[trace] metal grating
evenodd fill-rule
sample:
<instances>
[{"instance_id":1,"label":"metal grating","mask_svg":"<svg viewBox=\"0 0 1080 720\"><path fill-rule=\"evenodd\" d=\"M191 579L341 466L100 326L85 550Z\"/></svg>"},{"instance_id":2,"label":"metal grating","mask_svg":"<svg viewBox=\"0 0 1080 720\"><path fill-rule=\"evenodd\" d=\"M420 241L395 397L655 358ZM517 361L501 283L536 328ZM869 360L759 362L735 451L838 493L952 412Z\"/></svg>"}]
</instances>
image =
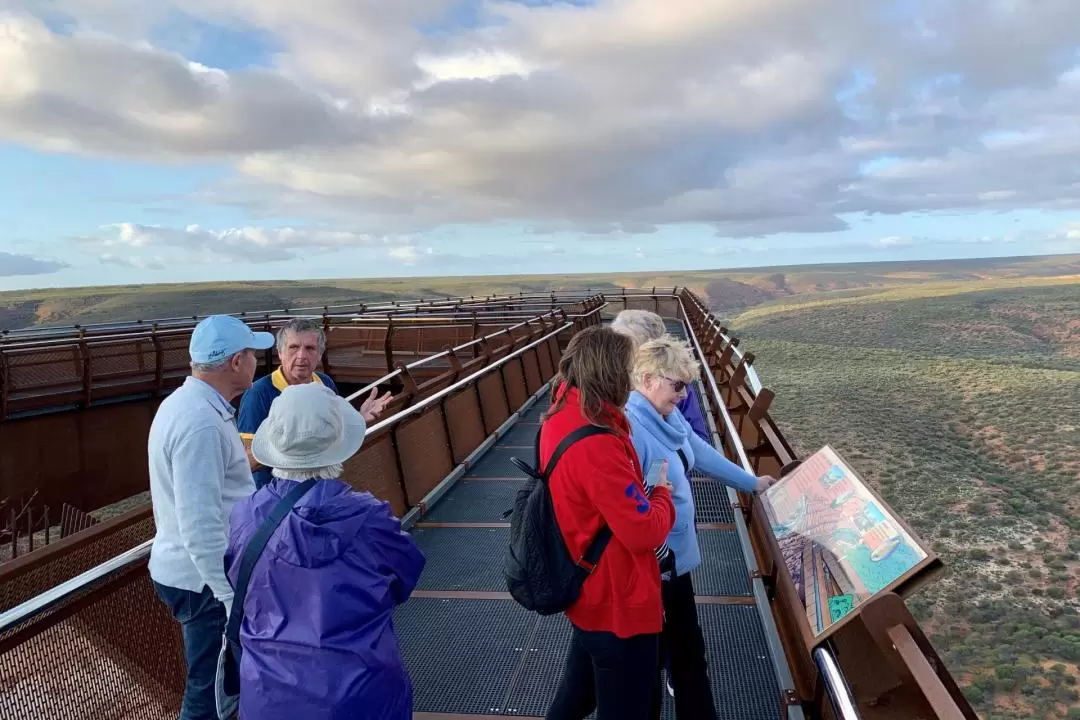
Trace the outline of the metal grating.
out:
<instances>
[{"instance_id":1,"label":"metal grating","mask_svg":"<svg viewBox=\"0 0 1080 720\"><path fill-rule=\"evenodd\" d=\"M489 529L471 528L416 528L410 533L426 557L426 564L417 587L423 590L468 591L506 591L506 583L502 571L502 558L509 544L510 532L508 528Z\"/></svg>"},{"instance_id":2,"label":"metal grating","mask_svg":"<svg viewBox=\"0 0 1080 720\"><path fill-rule=\"evenodd\" d=\"M513 678L520 665L523 650L535 628L537 619L512 601L494 600L451 600L413 597L395 612L394 625L413 686L413 707L415 712L494 714L500 713Z\"/></svg>"},{"instance_id":3,"label":"metal grating","mask_svg":"<svg viewBox=\"0 0 1080 720\"><path fill-rule=\"evenodd\" d=\"M531 464L533 452L531 448L506 448L495 446L485 453L478 463L468 471L466 477L525 478L523 472L510 462L510 458L516 456Z\"/></svg>"},{"instance_id":4,"label":"metal grating","mask_svg":"<svg viewBox=\"0 0 1080 720\"><path fill-rule=\"evenodd\" d=\"M691 488L695 506L695 521L699 523L734 523L734 512L727 495L726 486L714 479L691 478Z\"/></svg>"},{"instance_id":5,"label":"metal grating","mask_svg":"<svg viewBox=\"0 0 1080 720\"><path fill-rule=\"evenodd\" d=\"M500 440L498 445L526 446L531 449L534 445L539 424L534 422L526 422L518 421Z\"/></svg>"},{"instance_id":6,"label":"metal grating","mask_svg":"<svg viewBox=\"0 0 1080 720\"><path fill-rule=\"evenodd\" d=\"M422 519L434 522L508 522L508 518L503 516L504 512L512 509L516 494L523 485L523 481L505 480L466 480L458 482L446 495L437 502L434 510Z\"/></svg>"},{"instance_id":7,"label":"metal grating","mask_svg":"<svg viewBox=\"0 0 1080 720\"><path fill-rule=\"evenodd\" d=\"M715 596L750 596L749 574L735 531L703 530L698 532L698 541L703 563L691 573L696 594Z\"/></svg>"},{"instance_id":8,"label":"metal grating","mask_svg":"<svg viewBox=\"0 0 1080 720\"><path fill-rule=\"evenodd\" d=\"M511 691L506 705L505 714L523 716L544 716L555 693L562 676L563 666L571 635L571 625L564 615L541 618L534 638L527 648L521 674Z\"/></svg>"},{"instance_id":9,"label":"metal grating","mask_svg":"<svg viewBox=\"0 0 1080 720\"><path fill-rule=\"evenodd\" d=\"M778 720L780 716L779 692L756 611L753 606L698 604L697 609L705 640L710 679L720 720ZM571 635L571 626L564 616L541 618L534 640L527 646L522 671L509 695L503 714L513 716L544 716L561 679L564 661ZM661 717L665 720L676 720L673 700L664 692Z\"/></svg>"},{"instance_id":10,"label":"metal grating","mask_svg":"<svg viewBox=\"0 0 1080 720\"><path fill-rule=\"evenodd\" d=\"M781 717L780 691L769 655L760 617L754 605L701 605L697 607L699 623L703 630L714 700L720 720L776 720ZM674 713L668 710L667 718L674 718Z\"/></svg>"}]
</instances>

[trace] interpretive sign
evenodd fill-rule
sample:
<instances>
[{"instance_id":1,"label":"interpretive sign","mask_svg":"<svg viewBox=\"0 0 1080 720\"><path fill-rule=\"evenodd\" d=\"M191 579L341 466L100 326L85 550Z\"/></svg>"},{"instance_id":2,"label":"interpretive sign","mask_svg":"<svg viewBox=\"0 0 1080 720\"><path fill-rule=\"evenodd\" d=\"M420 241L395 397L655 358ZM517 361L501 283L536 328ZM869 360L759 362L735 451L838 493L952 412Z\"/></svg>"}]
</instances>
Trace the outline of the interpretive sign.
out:
<instances>
[{"instance_id":1,"label":"interpretive sign","mask_svg":"<svg viewBox=\"0 0 1080 720\"><path fill-rule=\"evenodd\" d=\"M798 595L804 606L810 629L816 639L821 639L838 623L879 591L893 590L938 560L918 542L906 526L831 447L825 446L762 494L763 506Z\"/></svg>"}]
</instances>

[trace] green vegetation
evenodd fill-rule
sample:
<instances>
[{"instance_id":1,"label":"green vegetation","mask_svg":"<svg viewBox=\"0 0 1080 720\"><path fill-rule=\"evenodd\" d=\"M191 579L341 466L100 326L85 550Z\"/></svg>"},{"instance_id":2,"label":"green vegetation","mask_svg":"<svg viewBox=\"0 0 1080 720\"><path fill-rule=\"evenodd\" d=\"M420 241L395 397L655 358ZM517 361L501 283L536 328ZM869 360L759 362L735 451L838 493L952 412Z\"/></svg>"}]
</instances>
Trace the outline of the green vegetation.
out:
<instances>
[{"instance_id":1,"label":"green vegetation","mask_svg":"<svg viewBox=\"0 0 1080 720\"><path fill-rule=\"evenodd\" d=\"M894 289L853 298L823 300L809 307L758 307L731 323L757 358L758 371L777 396L771 412L801 455L829 442L846 456L944 559L949 572L908 602L974 705L986 719L1080 717L1080 615L1080 455L1080 281L1070 279L1004 289L996 280L956 284L950 296L937 287Z\"/></svg>"}]
</instances>

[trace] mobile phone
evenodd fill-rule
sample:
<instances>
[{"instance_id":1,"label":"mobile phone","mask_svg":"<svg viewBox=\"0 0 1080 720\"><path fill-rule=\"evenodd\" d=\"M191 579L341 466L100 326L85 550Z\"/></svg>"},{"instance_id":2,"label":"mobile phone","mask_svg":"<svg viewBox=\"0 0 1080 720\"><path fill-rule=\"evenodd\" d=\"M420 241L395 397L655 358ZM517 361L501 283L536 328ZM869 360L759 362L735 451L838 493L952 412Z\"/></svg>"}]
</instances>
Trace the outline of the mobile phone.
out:
<instances>
[{"instance_id":1,"label":"mobile phone","mask_svg":"<svg viewBox=\"0 0 1080 720\"><path fill-rule=\"evenodd\" d=\"M645 483L647 487L653 487L659 483L660 479L660 471L665 461L664 458L650 462L645 479Z\"/></svg>"}]
</instances>

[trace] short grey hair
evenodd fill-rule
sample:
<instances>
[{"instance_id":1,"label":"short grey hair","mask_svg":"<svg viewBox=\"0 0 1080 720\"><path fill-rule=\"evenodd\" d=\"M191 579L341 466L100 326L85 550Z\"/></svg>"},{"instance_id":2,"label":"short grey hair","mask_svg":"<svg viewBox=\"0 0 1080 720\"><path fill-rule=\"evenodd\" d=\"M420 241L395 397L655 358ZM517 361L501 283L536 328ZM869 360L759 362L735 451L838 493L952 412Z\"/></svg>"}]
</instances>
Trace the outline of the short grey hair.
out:
<instances>
[{"instance_id":1,"label":"short grey hair","mask_svg":"<svg viewBox=\"0 0 1080 720\"><path fill-rule=\"evenodd\" d=\"M636 309L627 309L618 313L610 325L611 329L629 337L634 341L635 346L639 346L649 341L658 339L666 334L666 327L662 318L657 314L651 311Z\"/></svg>"},{"instance_id":2,"label":"short grey hair","mask_svg":"<svg viewBox=\"0 0 1080 720\"><path fill-rule=\"evenodd\" d=\"M190 366L193 374L210 374L220 371L225 368L238 353L234 354L217 361L210 363L201 363L191 362Z\"/></svg>"},{"instance_id":3,"label":"short grey hair","mask_svg":"<svg viewBox=\"0 0 1080 720\"><path fill-rule=\"evenodd\" d=\"M342 463L332 465L319 468L298 470L273 468L271 471L271 475L276 478L295 481L304 481L310 479L339 479L343 472L344 467Z\"/></svg>"},{"instance_id":4,"label":"short grey hair","mask_svg":"<svg viewBox=\"0 0 1080 720\"><path fill-rule=\"evenodd\" d=\"M280 356L286 345L289 333L317 333L318 337L318 351L321 357L325 350L326 342L325 333L321 322L310 318L293 318L286 323L278 330L277 337L277 351Z\"/></svg>"}]
</instances>

